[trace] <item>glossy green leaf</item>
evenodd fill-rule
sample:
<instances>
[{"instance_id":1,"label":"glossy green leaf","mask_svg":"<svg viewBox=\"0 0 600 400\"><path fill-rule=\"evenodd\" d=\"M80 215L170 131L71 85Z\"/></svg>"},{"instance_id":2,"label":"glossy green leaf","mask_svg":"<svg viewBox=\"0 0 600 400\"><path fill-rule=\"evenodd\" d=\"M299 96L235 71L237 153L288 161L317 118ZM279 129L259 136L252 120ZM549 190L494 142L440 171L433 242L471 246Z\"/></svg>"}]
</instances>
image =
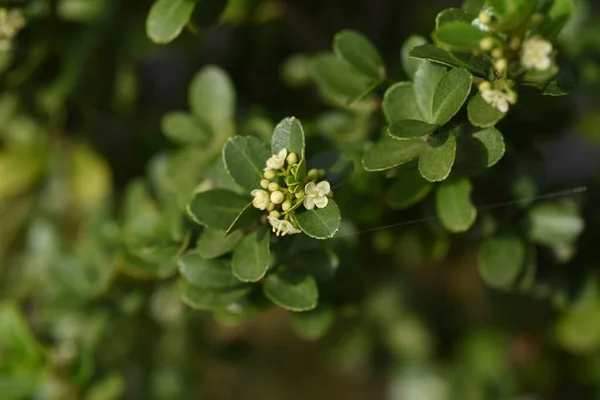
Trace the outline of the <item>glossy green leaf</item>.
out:
<instances>
[{"instance_id":1,"label":"glossy green leaf","mask_svg":"<svg viewBox=\"0 0 600 400\"><path fill-rule=\"evenodd\" d=\"M194 221L201 225L205 225L214 229L227 230L236 219L240 213L248 204L249 200L239 195L227 190L221 189L215 189L199 193L196 193L190 202L187 207L187 211Z\"/></svg>"},{"instance_id":2,"label":"glossy green leaf","mask_svg":"<svg viewBox=\"0 0 600 400\"><path fill-rule=\"evenodd\" d=\"M451 232L457 233L466 231L472 226L476 219L477 214L477 210L471 201L470 194L472 186L470 181L465 177L461 177L447 180L440 184L436 193L436 206L437 214L443 226Z\"/></svg>"},{"instance_id":3,"label":"glossy green leaf","mask_svg":"<svg viewBox=\"0 0 600 400\"><path fill-rule=\"evenodd\" d=\"M206 126L200 121L196 119L188 113L177 111L166 114L162 119L161 124L162 130L166 137L177 144L188 145L200 145L205 143L210 139L211 135L210 128Z\"/></svg>"},{"instance_id":4,"label":"glossy green leaf","mask_svg":"<svg viewBox=\"0 0 600 400\"><path fill-rule=\"evenodd\" d=\"M427 143L428 146L419 158L418 167L421 175L427 180L431 182L436 182L445 180L449 176L455 161L456 151L457 145L455 135L449 132L443 132L430 139Z\"/></svg>"},{"instance_id":5,"label":"glossy green leaf","mask_svg":"<svg viewBox=\"0 0 600 400\"><path fill-rule=\"evenodd\" d=\"M326 173L325 179L330 183L332 190L340 186L353 175L354 167L354 162L344 154L336 150L329 150L324 152L316 154L308 160L308 168L324 169Z\"/></svg>"},{"instance_id":6,"label":"glossy green leaf","mask_svg":"<svg viewBox=\"0 0 600 400\"><path fill-rule=\"evenodd\" d=\"M411 168L400 172L396 177L394 182L386 194L386 200L389 206L395 209L405 209L421 201L429 194L433 187L433 185L422 177L421 174L417 168Z\"/></svg>"},{"instance_id":7,"label":"glossy green leaf","mask_svg":"<svg viewBox=\"0 0 600 400\"><path fill-rule=\"evenodd\" d=\"M188 284L186 284L182 297L182 301L193 309L212 311L225 309L230 306L246 297L251 292L251 287L247 286L243 286L229 289L212 289L202 288Z\"/></svg>"},{"instance_id":8,"label":"glossy green leaf","mask_svg":"<svg viewBox=\"0 0 600 400\"><path fill-rule=\"evenodd\" d=\"M334 313L331 307L327 306L319 306L311 311L296 313L293 314L292 324L295 331L300 337L306 340L314 341L319 339L327 333L331 327L334 321Z\"/></svg>"},{"instance_id":9,"label":"glossy green leaf","mask_svg":"<svg viewBox=\"0 0 600 400\"><path fill-rule=\"evenodd\" d=\"M575 204L570 201L539 204L533 206L529 211L527 216L529 237L536 243L553 246L552 245L570 244L575 242L583 230L585 225L584 221L580 215Z\"/></svg>"},{"instance_id":10,"label":"glossy green leaf","mask_svg":"<svg viewBox=\"0 0 600 400\"><path fill-rule=\"evenodd\" d=\"M315 56L311 63L311 75L317 86L324 94L333 96L343 102L347 104L359 99L366 95L374 86L373 82L357 72L350 66L331 53L322 53Z\"/></svg>"},{"instance_id":11,"label":"glossy green leaf","mask_svg":"<svg viewBox=\"0 0 600 400\"><path fill-rule=\"evenodd\" d=\"M350 30L343 30L335 36L333 44L334 53L358 71L374 81L382 80L385 76L385 66L378 51L364 35L356 31Z\"/></svg>"},{"instance_id":12,"label":"glossy green leaf","mask_svg":"<svg viewBox=\"0 0 600 400\"><path fill-rule=\"evenodd\" d=\"M174 40L181 32L189 20L194 9L196 0L158 0L152 5L146 21L146 31L149 38L155 43L164 44Z\"/></svg>"},{"instance_id":13,"label":"glossy green leaf","mask_svg":"<svg viewBox=\"0 0 600 400\"><path fill-rule=\"evenodd\" d=\"M255 189L260 189L260 182L264 177L264 170L267 160L271 155L266 145L262 143L259 139L251 136L236 136L229 139L223 148L222 155L224 164L227 171L236 183L241 187L250 192Z\"/></svg>"},{"instance_id":14,"label":"glossy green leaf","mask_svg":"<svg viewBox=\"0 0 600 400\"><path fill-rule=\"evenodd\" d=\"M329 199L328 204L325 208L315 208L312 210L307 210L302 207L295 213L295 218L300 229L307 235L316 239L325 239L332 238L339 229L341 222L341 215L338 207L334 200Z\"/></svg>"},{"instance_id":15,"label":"glossy green leaf","mask_svg":"<svg viewBox=\"0 0 600 400\"><path fill-rule=\"evenodd\" d=\"M448 50L460 52L468 52L479 49L479 44L482 39L488 36L488 34L469 22L461 21L451 21L453 22L448 22L439 27L434 36L441 45Z\"/></svg>"},{"instance_id":16,"label":"glossy green leaf","mask_svg":"<svg viewBox=\"0 0 600 400\"><path fill-rule=\"evenodd\" d=\"M363 157L362 161L364 168L368 171L381 171L405 164L417 158L425 151L427 144L421 139L399 141L389 138L384 138L373 145L369 148Z\"/></svg>"},{"instance_id":17,"label":"glossy green leaf","mask_svg":"<svg viewBox=\"0 0 600 400\"><path fill-rule=\"evenodd\" d=\"M432 62L452 67L465 68L474 74L480 77L486 77L491 68L491 64L483 57L470 54L453 54L432 44L423 44L425 45L418 46L409 52L409 57Z\"/></svg>"},{"instance_id":18,"label":"glossy green leaf","mask_svg":"<svg viewBox=\"0 0 600 400\"><path fill-rule=\"evenodd\" d=\"M485 0L464 0L462 8L465 12L469 14L476 15L482 10L484 3Z\"/></svg>"},{"instance_id":19,"label":"glossy green leaf","mask_svg":"<svg viewBox=\"0 0 600 400\"><path fill-rule=\"evenodd\" d=\"M494 128L486 128L488 129L476 130L471 133L465 133L461 138L460 147L466 159L465 163L468 167L476 170L481 169L488 168L494 165L504 156L505 150L505 143L501 132Z\"/></svg>"},{"instance_id":20,"label":"glossy green leaf","mask_svg":"<svg viewBox=\"0 0 600 400\"><path fill-rule=\"evenodd\" d=\"M240 212L235 218L229 227L227 228L226 233L227 235L238 230L244 230L251 226L261 214L260 210L254 207L252 203L248 203Z\"/></svg>"},{"instance_id":21,"label":"glossy green leaf","mask_svg":"<svg viewBox=\"0 0 600 400\"><path fill-rule=\"evenodd\" d=\"M416 72L419 67L424 61L412 58L411 59L408 55L411 50L416 47L428 43L427 39L421 36L417 35L413 35L406 39L406 40L403 44L401 51L401 59L404 70L409 79L414 79ZM409 119L407 118L401 118L404 119Z\"/></svg>"},{"instance_id":22,"label":"glossy green leaf","mask_svg":"<svg viewBox=\"0 0 600 400\"><path fill-rule=\"evenodd\" d=\"M500 111L486 102L481 96L479 92L470 99L467 108L468 118L472 125L483 128L491 127L498 123L507 114Z\"/></svg>"},{"instance_id":23,"label":"glossy green leaf","mask_svg":"<svg viewBox=\"0 0 600 400\"><path fill-rule=\"evenodd\" d=\"M480 275L485 282L490 286L496 288L508 288L516 281L522 270L526 261L526 246L522 239L516 236L501 236L486 239L482 245L479 254L478 267Z\"/></svg>"},{"instance_id":24,"label":"glossy green leaf","mask_svg":"<svg viewBox=\"0 0 600 400\"><path fill-rule=\"evenodd\" d=\"M220 257L232 251L233 251L244 235L239 231L235 231L230 234L226 234L226 231L213 229L209 227L205 227L198 240L195 249L202 258L207 259L212 259Z\"/></svg>"},{"instance_id":25,"label":"glossy green leaf","mask_svg":"<svg viewBox=\"0 0 600 400\"><path fill-rule=\"evenodd\" d=\"M189 91L189 102L192 113L199 119L211 127L214 134L224 134L221 132L227 132L233 122L236 104L235 91L232 81L225 71L218 67L214 66L206 66L196 73L191 83Z\"/></svg>"},{"instance_id":26,"label":"glossy green leaf","mask_svg":"<svg viewBox=\"0 0 600 400\"><path fill-rule=\"evenodd\" d=\"M317 306L319 294L316 281L312 276L306 275L296 274L289 270L280 270L275 273L270 274L265 278L263 286L263 291L266 297L275 304L283 308L293 311L299 312L312 310Z\"/></svg>"},{"instance_id":27,"label":"glossy green leaf","mask_svg":"<svg viewBox=\"0 0 600 400\"><path fill-rule=\"evenodd\" d=\"M457 68L449 71L443 76L436 87L432 105L432 115L435 123L441 126L447 123L461 108L465 102L470 92L473 79L472 75L465 69Z\"/></svg>"},{"instance_id":28,"label":"glossy green leaf","mask_svg":"<svg viewBox=\"0 0 600 400\"><path fill-rule=\"evenodd\" d=\"M402 140L408 140L420 138L426 135L431 134L437 129L437 125L417 120L401 120L395 122L388 127L388 134L395 139Z\"/></svg>"},{"instance_id":29,"label":"glossy green leaf","mask_svg":"<svg viewBox=\"0 0 600 400\"><path fill-rule=\"evenodd\" d=\"M271 141L271 152L274 154L278 154L280 150L285 149L290 153L296 153L299 160L304 152L305 140L304 130L300 121L294 117L289 117L284 119L275 127Z\"/></svg>"},{"instance_id":30,"label":"glossy green leaf","mask_svg":"<svg viewBox=\"0 0 600 400\"><path fill-rule=\"evenodd\" d=\"M201 288L212 289L224 289L237 287L241 285L240 281L236 279L231 272L231 267L228 260L205 260L196 251L190 250L178 259L177 263L179 266L179 271L185 280L190 284Z\"/></svg>"},{"instance_id":31,"label":"glossy green leaf","mask_svg":"<svg viewBox=\"0 0 600 400\"><path fill-rule=\"evenodd\" d=\"M456 8L450 8L442 11L436 16L436 30L439 30L442 25L453 22L465 22L470 24L473 19L474 18L462 9Z\"/></svg>"},{"instance_id":32,"label":"glossy green leaf","mask_svg":"<svg viewBox=\"0 0 600 400\"><path fill-rule=\"evenodd\" d=\"M269 268L270 258L270 253L269 249L270 241L270 232L265 228L261 228L245 236L234 251L231 263L231 267L234 275L240 280L244 282L256 282L263 278Z\"/></svg>"},{"instance_id":33,"label":"glossy green leaf","mask_svg":"<svg viewBox=\"0 0 600 400\"><path fill-rule=\"evenodd\" d=\"M521 28L526 24L536 10L539 4L538 0L486 0L486 10L495 18L494 25L499 31L509 31Z\"/></svg>"},{"instance_id":34,"label":"glossy green leaf","mask_svg":"<svg viewBox=\"0 0 600 400\"><path fill-rule=\"evenodd\" d=\"M438 85L446 73L446 69L444 67L428 62L424 62L418 69L415 75L414 82L415 97L417 102L417 105L425 122L436 123L433 113L433 104L436 91Z\"/></svg>"},{"instance_id":35,"label":"glossy green leaf","mask_svg":"<svg viewBox=\"0 0 600 400\"><path fill-rule=\"evenodd\" d=\"M414 120L423 120L423 116L419 110L416 99L414 88L412 82L398 82L390 87L385 93L382 103L382 108L388 124L398 121L411 119Z\"/></svg>"}]
</instances>

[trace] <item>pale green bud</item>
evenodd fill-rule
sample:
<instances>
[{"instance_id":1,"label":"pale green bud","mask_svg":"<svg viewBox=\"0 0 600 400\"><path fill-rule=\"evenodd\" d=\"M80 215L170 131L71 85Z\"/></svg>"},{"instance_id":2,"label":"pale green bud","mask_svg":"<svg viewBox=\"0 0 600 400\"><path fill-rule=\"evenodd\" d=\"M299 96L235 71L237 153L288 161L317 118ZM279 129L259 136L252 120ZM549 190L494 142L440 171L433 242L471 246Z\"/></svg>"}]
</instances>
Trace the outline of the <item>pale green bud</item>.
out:
<instances>
[{"instance_id":1,"label":"pale green bud","mask_svg":"<svg viewBox=\"0 0 600 400\"><path fill-rule=\"evenodd\" d=\"M281 204L284 200L284 194L280 191L276 191L272 193L270 197L271 201L275 204Z\"/></svg>"}]
</instances>

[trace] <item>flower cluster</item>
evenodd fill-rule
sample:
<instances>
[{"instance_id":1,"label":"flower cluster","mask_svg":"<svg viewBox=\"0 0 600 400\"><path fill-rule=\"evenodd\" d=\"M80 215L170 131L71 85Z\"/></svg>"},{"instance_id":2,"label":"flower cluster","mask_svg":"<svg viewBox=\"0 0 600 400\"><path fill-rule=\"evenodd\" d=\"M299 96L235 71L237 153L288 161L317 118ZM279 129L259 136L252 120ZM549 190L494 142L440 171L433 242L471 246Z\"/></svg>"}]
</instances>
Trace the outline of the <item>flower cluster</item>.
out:
<instances>
[{"instance_id":1,"label":"flower cluster","mask_svg":"<svg viewBox=\"0 0 600 400\"><path fill-rule=\"evenodd\" d=\"M325 208L333 193L328 182L323 179L326 171L314 169L307 171L303 160L299 160L298 155L294 153L288 153L287 149L282 149L267 160L264 170L264 178L260 182L261 189L255 189L251 193L254 198L252 204L256 209L269 211L267 219L276 234L283 236L301 232L294 218L293 211L302 205L309 211L315 208Z\"/></svg>"},{"instance_id":2,"label":"flower cluster","mask_svg":"<svg viewBox=\"0 0 600 400\"><path fill-rule=\"evenodd\" d=\"M517 94L511 89L509 85L502 85L498 83L493 86L491 82L484 81L479 86L480 93L484 101L501 112L506 113L511 105L517 104Z\"/></svg>"},{"instance_id":3,"label":"flower cluster","mask_svg":"<svg viewBox=\"0 0 600 400\"><path fill-rule=\"evenodd\" d=\"M551 67L553 61L552 58L553 47L551 43L538 36L531 37L523 42L521 56L521 63L523 67L529 70L546 71Z\"/></svg>"},{"instance_id":4,"label":"flower cluster","mask_svg":"<svg viewBox=\"0 0 600 400\"><path fill-rule=\"evenodd\" d=\"M0 8L0 51L6 51L10 49L12 45L12 40L25 25L25 20L20 10L16 9L8 10L4 8Z\"/></svg>"}]
</instances>

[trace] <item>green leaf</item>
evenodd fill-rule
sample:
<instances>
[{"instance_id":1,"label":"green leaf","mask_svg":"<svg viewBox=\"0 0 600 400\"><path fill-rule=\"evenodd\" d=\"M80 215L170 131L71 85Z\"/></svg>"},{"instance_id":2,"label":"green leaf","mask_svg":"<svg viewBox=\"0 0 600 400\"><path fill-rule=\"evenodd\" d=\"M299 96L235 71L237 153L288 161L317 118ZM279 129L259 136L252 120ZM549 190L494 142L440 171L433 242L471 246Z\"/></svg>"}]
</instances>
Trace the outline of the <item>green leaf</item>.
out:
<instances>
[{"instance_id":1,"label":"green leaf","mask_svg":"<svg viewBox=\"0 0 600 400\"><path fill-rule=\"evenodd\" d=\"M455 136L450 132L442 132L432 138L427 142L428 146L419 159L418 167L421 174L425 179L431 182L436 182L445 180L449 176L455 161L456 151L457 146Z\"/></svg>"},{"instance_id":2,"label":"green leaf","mask_svg":"<svg viewBox=\"0 0 600 400\"><path fill-rule=\"evenodd\" d=\"M436 30L439 30L442 25L453 22L465 22L470 24L474 18L462 9L454 8L450 8L440 12L436 17Z\"/></svg>"},{"instance_id":3,"label":"green leaf","mask_svg":"<svg viewBox=\"0 0 600 400\"><path fill-rule=\"evenodd\" d=\"M202 288L188 284L186 284L182 297L182 301L193 309L213 311L216 310L222 310L241 300L249 294L251 290L251 287L245 286L229 289L212 289Z\"/></svg>"},{"instance_id":4,"label":"green leaf","mask_svg":"<svg viewBox=\"0 0 600 400\"><path fill-rule=\"evenodd\" d=\"M433 115L433 105L435 93L439 83L446 73L446 69L444 67L427 62L424 62L418 69L415 75L414 82L414 86L416 102L424 121L431 123L437 123Z\"/></svg>"},{"instance_id":5,"label":"green leaf","mask_svg":"<svg viewBox=\"0 0 600 400\"><path fill-rule=\"evenodd\" d=\"M555 202L535 205L529 211L527 216L528 228L528 236L536 243L552 246L554 245L571 244L575 242L583 230L585 225L584 221L580 215L574 202Z\"/></svg>"},{"instance_id":6,"label":"green leaf","mask_svg":"<svg viewBox=\"0 0 600 400\"><path fill-rule=\"evenodd\" d=\"M337 205L334 200L329 199L327 206L324 208L315 208L312 210L300 209L302 210L295 213L295 218L300 229L307 235L316 239L325 239L332 238L339 229L341 222L341 216Z\"/></svg>"},{"instance_id":7,"label":"green leaf","mask_svg":"<svg viewBox=\"0 0 600 400\"><path fill-rule=\"evenodd\" d=\"M359 32L351 30L343 30L335 36L333 46L334 53L340 58L356 69L358 71L374 81L382 80L385 76L385 66L377 50L367 38Z\"/></svg>"},{"instance_id":8,"label":"green leaf","mask_svg":"<svg viewBox=\"0 0 600 400\"><path fill-rule=\"evenodd\" d=\"M507 114L500 111L486 102L479 92L470 99L467 108L468 118L472 125L483 128L491 127L498 123Z\"/></svg>"},{"instance_id":9,"label":"green leaf","mask_svg":"<svg viewBox=\"0 0 600 400\"><path fill-rule=\"evenodd\" d=\"M441 126L447 123L461 108L465 102L471 90L473 79L472 75L466 69L458 68L447 72L439 82L435 90L432 107L432 113L435 123Z\"/></svg>"},{"instance_id":10,"label":"green leaf","mask_svg":"<svg viewBox=\"0 0 600 400\"><path fill-rule=\"evenodd\" d=\"M225 231L213 229L209 227L205 227L196 244L196 248L195 249L202 258L207 259L211 259L220 257L234 250L244 235L239 231L235 231L228 235L227 235Z\"/></svg>"},{"instance_id":11,"label":"green leaf","mask_svg":"<svg viewBox=\"0 0 600 400\"><path fill-rule=\"evenodd\" d=\"M146 22L146 31L148 36L153 42L161 44L169 43L177 37L188 22L195 7L195 0L157 0L152 6L149 12Z\"/></svg>"},{"instance_id":12,"label":"green leaf","mask_svg":"<svg viewBox=\"0 0 600 400\"><path fill-rule=\"evenodd\" d=\"M495 17L494 26L498 31L510 31L524 28L522 27L527 24L531 17L538 7L538 0L486 0L486 9L491 15Z\"/></svg>"},{"instance_id":13,"label":"green leaf","mask_svg":"<svg viewBox=\"0 0 600 400\"><path fill-rule=\"evenodd\" d=\"M505 150L505 144L501 132L494 128L488 128L481 130L475 130L474 132L462 135L459 146L461 152L465 158L464 162L470 168L476 170L488 168L494 165L504 156Z\"/></svg>"},{"instance_id":14,"label":"green leaf","mask_svg":"<svg viewBox=\"0 0 600 400\"><path fill-rule=\"evenodd\" d=\"M214 134L224 134L221 132L228 132L233 122L236 104L235 91L230 78L225 71L218 67L214 66L206 66L196 73L191 83L189 90L189 102L192 113L199 119L211 127Z\"/></svg>"},{"instance_id":15,"label":"green leaf","mask_svg":"<svg viewBox=\"0 0 600 400\"><path fill-rule=\"evenodd\" d=\"M312 310L317 306L318 300L318 290L316 281L312 276L296 274L289 270L280 270L275 273L270 274L265 278L263 286L263 291L266 297L275 304L283 308L293 311L299 312Z\"/></svg>"},{"instance_id":16,"label":"green leaf","mask_svg":"<svg viewBox=\"0 0 600 400\"><path fill-rule=\"evenodd\" d=\"M10 363L15 363L15 367L19 366L33 368L43 362L43 348L39 345L21 312L17 304L9 300L5 300L0 305L0 343L2 343L3 356L2 361L3 366Z\"/></svg>"},{"instance_id":17,"label":"green leaf","mask_svg":"<svg viewBox=\"0 0 600 400\"><path fill-rule=\"evenodd\" d=\"M161 121L161 128L166 137L177 144L188 145L200 145L204 144L210 139L211 135L210 128L189 114L184 112L177 111L166 114Z\"/></svg>"},{"instance_id":18,"label":"green leaf","mask_svg":"<svg viewBox=\"0 0 600 400\"><path fill-rule=\"evenodd\" d=\"M235 218L231 225L227 228L226 233L227 235L238 230L242 230L246 229L252 225L257 218L259 218L261 211L253 206L252 202L249 202L244 208Z\"/></svg>"},{"instance_id":19,"label":"green leaf","mask_svg":"<svg viewBox=\"0 0 600 400\"><path fill-rule=\"evenodd\" d=\"M479 254L478 267L480 275L485 282L490 286L496 288L509 288L518 278L525 264L526 258L526 246L522 239L516 236L501 236L487 239L482 245Z\"/></svg>"},{"instance_id":20,"label":"green leaf","mask_svg":"<svg viewBox=\"0 0 600 400\"><path fill-rule=\"evenodd\" d=\"M454 21L452 22L448 22L439 27L436 33L434 33L434 38L447 50L459 52L470 52L479 49L480 40L488 36L488 34L469 22L459 21Z\"/></svg>"},{"instance_id":21,"label":"green leaf","mask_svg":"<svg viewBox=\"0 0 600 400\"><path fill-rule=\"evenodd\" d=\"M461 177L447 180L440 184L436 193L436 208L438 216L443 226L448 230L455 233L463 232L469 229L475 221L477 214L477 210L472 203L470 199L471 183L466 177Z\"/></svg>"},{"instance_id":22,"label":"green leaf","mask_svg":"<svg viewBox=\"0 0 600 400\"><path fill-rule=\"evenodd\" d=\"M299 161L304 153L305 143L305 137L303 128L301 123L296 117L289 117L284 119L275 127L271 141L271 152L274 154L278 154L281 149L287 149L288 153L297 153Z\"/></svg>"},{"instance_id":23,"label":"green leaf","mask_svg":"<svg viewBox=\"0 0 600 400\"><path fill-rule=\"evenodd\" d=\"M484 0L465 0L463 3L462 9L467 13L473 15L478 15L479 13L482 9L484 4Z\"/></svg>"},{"instance_id":24,"label":"green leaf","mask_svg":"<svg viewBox=\"0 0 600 400\"><path fill-rule=\"evenodd\" d=\"M406 40L403 44L401 51L401 59L404 70L407 76L412 80L414 77L418 68L423 62L423 61L411 58L408 55L411 50L418 46L429 43L427 39L421 36L417 35L413 35L406 39ZM407 119L406 117L401 119Z\"/></svg>"},{"instance_id":25,"label":"green leaf","mask_svg":"<svg viewBox=\"0 0 600 400\"><path fill-rule=\"evenodd\" d=\"M410 119L415 120L423 120L423 116L419 110L416 99L413 84L410 82L398 82L390 87L384 94L382 105L383 111L389 125L397 121Z\"/></svg>"},{"instance_id":26,"label":"green leaf","mask_svg":"<svg viewBox=\"0 0 600 400\"><path fill-rule=\"evenodd\" d=\"M190 250L183 255L178 261L179 269L180 273L189 284L202 288L211 289L233 288L241 285L241 283L233 274L228 260L219 259L205 260L197 252Z\"/></svg>"},{"instance_id":27,"label":"green leaf","mask_svg":"<svg viewBox=\"0 0 600 400\"><path fill-rule=\"evenodd\" d=\"M120 399L124 396L126 389L126 382L122 375L116 372L113 372L92 386L86 391L85 400L116 400Z\"/></svg>"},{"instance_id":28,"label":"green leaf","mask_svg":"<svg viewBox=\"0 0 600 400\"><path fill-rule=\"evenodd\" d=\"M405 209L419 202L427 196L433 187L433 185L422 177L417 168L411 168L400 172L397 176L396 179L386 194L386 200L389 206L395 209Z\"/></svg>"},{"instance_id":29,"label":"green leaf","mask_svg":"<svg viewBox=\"0 0 600 400\"><path fill-rule=\"evenodd\" d=\"M271 155L267 147L257 138L250 136L236 136L229 139L223 148L222 153L223 161L228 173L239 186L249 192L260 187L260 181L264 178L264 174L263 170L267 160Z\"/></svg>"},{"instance_id":30,"label":"green leaf","mask_svg":"<svg viewBox=\"0 0 600 400\"><path fill-rule=\"evenodd\" d=\"M544 20L539 28L539 33L545 38L552 41L552 40L556 39L562 30L576 12L576 5L574 0L552 0L552 6L544 19Z\"/></svg>"},{"instance_id":31,"label":"green leaf","mask_svg":"<svg viewBox=\"0 0 600 400\"><path fill-rule=\"evenodd\" d=\"M208 226L214 229L227 230L236 219L240 213L248 204L248 200L241 196L230 191L222 189L216 189L195 194L187 207L187 211L193 220L199 224Z\"/></svg>"},{"instance_id":32,"label":"green leaf","mask_svg":"<svg viewBox=\"0 0 600 400\"><path fill-rule=\"evenodd\" d=\"M377 142L369 148L363 157L362 161L364 168L368 171L381 171L405 164L419 157L428 146L422 139L400 141L389 138L384 138Z\"/></svg>"},{"instance_id":33,"label":"green leaf","mask_svg":"<svg viewBox=\"0 0 600 400\"><path fill-rule=\"evenodd\" d=\"M294 313L292 319L293 328L300 337L306 340L314 341L319 339L327 333L331 327L334 321L334 313L331 307L327 306L319 306L313 310L299 313Z\"/></svg>"},{"instance_id":34,"label":"green leaf","mask_svg":"<svg viewBox=\"0 0 600 400\"><path fill-rule=\"evenodd\" d=\"M432 44L426 44L424 45L418 46L409 52L409 57L432 62L452 67L465 68L480 77L487 77L492 65L483 57L470 54L453 54Z\"/></svg>"},{"instance_id":35,"label":"green leaf","mask_svg":"<svg viewBox=\"0 0 600 400\"><path fill-rule=\"evenodd\" d=\"M244 282L256 282L263 278L269 268L270 258L270 253L269 249L270 241L270 232L264 227L251 233L244 237L238 246L234 251L231 263L233 274L240 280Z\"/></svg>"},{"instance_id":36,"label":"green leaf","mask_svg":"<svg viewBox=\"0 0 600 400\"><path fill-rule=\"evenodd\" d=\"M308 168L325 169L326 173L325 179L330 183L332 190L340 186L348 179L352 176L354 169L354 163L344 154L336 150L329 150L318 154L317 154L310 158L308 162Z\"/></svg>"},{"instance_id":37,"label":"green leaf","mask_svg":"<svg viewBox=\"0 0 600 400\"><path fill-rule=\"evenodd\" d=\"M364 97L371 89L375 87L375 83L354 70L354 69L331 53L322 53L315 56L311 63L311 76L320 90L323 94L332 96L347 104Z\"/></svg>"},{"instance_id":38,"label":"green leaf","mask_svg":"<svg viewBox=\"0 0 600 400\"><path fill-rule=\"evenodd\" d=\"M574 302L570 306L560 317L556 324L556 338L559 343L568 350L577 354L586 355L597 351L600 347L600 320L596 317L600 311L600 292L597 277L591 276L585 280L584 285Z\"/></svg>"},{"instance_id":39,"label":"green leaf","mask_svg":"<svg viewBox=\"0 0 600 400\"><path fill-rule=\"evenodd\" d=\"M432 133L437 129L437 125L417 120L402 120L393 123L388 128L389 135L395 139L402 140L407 140L419 138Z\"/></svg>"}]
</instances>

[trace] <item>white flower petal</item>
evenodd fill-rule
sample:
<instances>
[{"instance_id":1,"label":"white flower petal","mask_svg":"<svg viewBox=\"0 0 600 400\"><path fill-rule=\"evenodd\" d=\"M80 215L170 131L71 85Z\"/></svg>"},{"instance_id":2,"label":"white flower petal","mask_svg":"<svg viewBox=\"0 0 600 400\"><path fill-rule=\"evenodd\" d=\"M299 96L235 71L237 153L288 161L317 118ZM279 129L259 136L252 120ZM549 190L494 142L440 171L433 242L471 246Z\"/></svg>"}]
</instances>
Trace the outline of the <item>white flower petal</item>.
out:
<instances>
[{"instance_id":1,"label":"white flower petal","mask_svg":"<svg viewBox=\"0 0 600 400\"><path fill-rule=\"evenodd\" d=\"M316 186L317 192L322 196L327 195L331 190L331 188L329 182L325 181L321 181L323 182L319 182Z\"/></svg>"},{"instance_id":2,"label":"white flower petal","mask_svg":"<svg viewBox=\"0 0 600 400\"><path fill-rule=\"evenodd\" d=\"M316 186L314 182L309 182L305 187L305 193L306 195L310 195L316 192Z\"/></svg>"},{"instance_id":3,"label":"white flower petal","mask_svg":"<svg viewBox=\"0 0 600 400\"><path fill-rule=\"evenodd\" d=\"M315 198L311 196L305 196L303 202L304 207L308 210L312 210L315 206Z\"/></svg>"},{"instance_id":4,"label":"white flower petal","mask_svg":"<svg viewBox=\"0 0 600 400\"><path fill-rule=\"evenodd\" d=\"M314 200L314 204L319 208L325 208L327 205L329 200L328 197L324 196L317 198Z\"/></svg>"}]
</instances>

